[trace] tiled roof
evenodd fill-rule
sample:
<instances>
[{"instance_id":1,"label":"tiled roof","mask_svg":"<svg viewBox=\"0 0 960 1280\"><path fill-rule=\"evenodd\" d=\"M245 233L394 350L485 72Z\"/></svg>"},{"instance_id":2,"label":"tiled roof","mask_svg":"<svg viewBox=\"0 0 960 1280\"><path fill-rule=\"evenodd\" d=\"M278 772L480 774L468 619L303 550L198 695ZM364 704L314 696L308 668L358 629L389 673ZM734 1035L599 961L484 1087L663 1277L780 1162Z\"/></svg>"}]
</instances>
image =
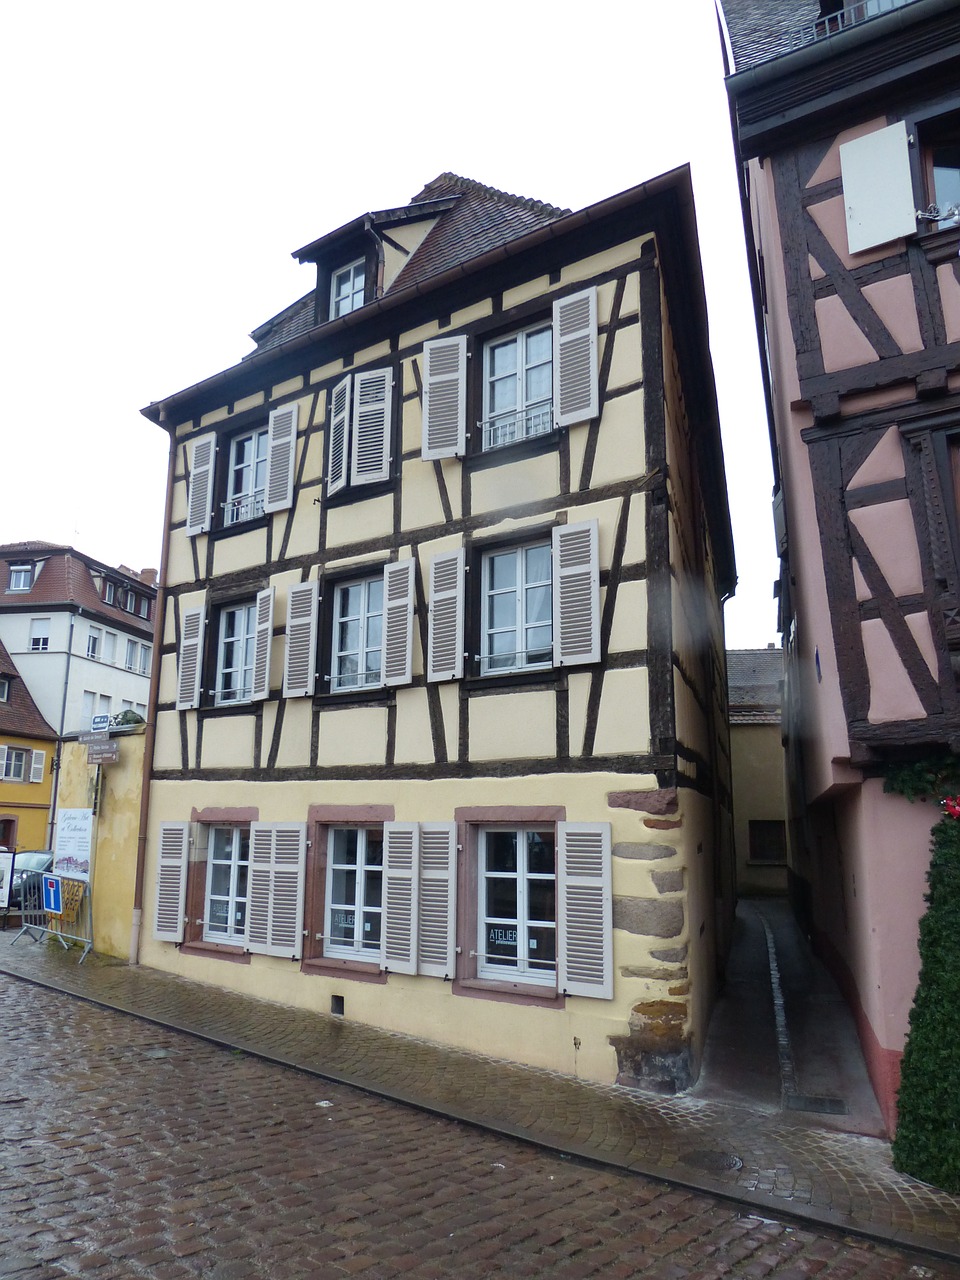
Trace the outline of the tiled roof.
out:
<instances>
[{"instance_id":1,"label":"tiled roof","mask_svg":"<svg viewBox=\"0 0 960 1280\"><path fill-rule=\"evenodd\" d=\"M832 36L914 2L914 0L832 0L824 6L824 18L819 0L721 0L735 60L734 71L741 72Z\"/></svg>"},{"instance_id":2,"label":"tiled roof","mask_svg":"<svg viewBox=\"0 0 960 1280\"><path fill-rule=\"evenodd\" d=\"M153 624L123 609L106 603L101 597L93 580L91 564L71 547L35 541L0 546L0 611L12 605L19 607L77 606L148 636L153 634ZM10 566L27 562L40 564L30 590L9 591ZM94 562L99 572L120 578L152 599L156 591L135 575Z\"/></svg>"},{"instance_id":3,"label":"tiled roof","mask_svg":"<svg viewBox=\"0 0 960 1280\"><path fill-rule=\"evenodd\" d=\"M411 256L390 286L391 293L419 284L449 269L544 226L569 212L534 199L513 195L451 173L444 173L429 183L412 199L408 208L425 205L421 215L437 217L437 222ZM300 335L313 327L315 310L315 289L253 331L252 336L257 343L253 356ZM391 210L369 215L371 225L394 218L402 211ZM438 216L428 202L441 202Z\"/></svg>"},{"instance_id":4,"label":"tiled roof","mask_svg":"<svg viewBox=\"0 0 960 1280\"><path fill-rule=\"evenodd\" d=\"M731 722L768 723L774 724L780 722L781 688L783 677L783 650L776 648L727 651L728 697Z\"/></svg>"},{"instance_id":5,"label":"tiled roof","mask_svg":"<svg viewBox=\"0 0 960 1280\"><path fill-rule=\"evenodd\" d=\"M42 716L19 674L18 670L5 646L0 640L0 676L9 679L8 701L0 701L0 734L52 740L56 740L56 734Z\"/></svg>"}]
</instances>

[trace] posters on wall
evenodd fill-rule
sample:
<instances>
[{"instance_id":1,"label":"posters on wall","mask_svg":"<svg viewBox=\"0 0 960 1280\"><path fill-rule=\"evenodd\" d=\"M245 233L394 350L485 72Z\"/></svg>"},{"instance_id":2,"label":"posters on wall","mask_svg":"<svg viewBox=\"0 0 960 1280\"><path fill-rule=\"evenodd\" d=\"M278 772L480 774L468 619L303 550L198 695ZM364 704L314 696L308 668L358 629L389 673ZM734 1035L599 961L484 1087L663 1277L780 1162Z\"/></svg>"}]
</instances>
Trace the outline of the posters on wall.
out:
<instances>
[{"instance_id":1,"label":"posters on wall","mask_svg":"<svg viewBox=\"0 0 960 1280\"><path fill-rule=\"evenodd\" d=\"M12 852L0 849L0 910L8 909L12 877L13 860L14 856Z\"/></svg>"},{"instance_id":2,"label":"posters on wall","mask_svg":"<svg viewBox=\"0 0 960 1280\"><path fill-rule=\"evenodd\" d=\"M89 882L91 865L93 809L63 809L58 812L53 871L57 874L72 879Z\"/></svg>"}]
</instances>

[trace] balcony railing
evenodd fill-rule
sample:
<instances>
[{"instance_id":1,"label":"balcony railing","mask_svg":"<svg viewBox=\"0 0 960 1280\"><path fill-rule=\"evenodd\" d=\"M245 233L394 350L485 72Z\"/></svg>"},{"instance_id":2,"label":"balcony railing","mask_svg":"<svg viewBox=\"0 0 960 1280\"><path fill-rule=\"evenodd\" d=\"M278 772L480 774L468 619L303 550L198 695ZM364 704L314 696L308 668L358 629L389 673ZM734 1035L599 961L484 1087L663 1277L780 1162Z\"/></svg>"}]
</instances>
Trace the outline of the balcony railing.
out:
<instances>
[{"instance_id":1,"label":"balcony railing","mask_svg":"<svg viewBox=\"0 0 960 1280\"><path fill-rule=\"evenodd\" d=\"M264 506L264 491L260 490L251 494L241 495L223 504L224 518L224 525L227 526L256 519L263 514Z\"/></svg>"},{"instance_id":2,"label":"balcony railing","mask_svg":"<svg viewBox=\"0 0 960 1280\"><path fill-rule=\"evenodd\" d=\"M531 408L504 414L483 421L477 424L482 430L482 450L486 451L498 448L518 441L548 433L553 430L554 424L552 402Z\"/></svg>"},{"instance_id":3,"label":"balcony railing","mask_svg":"<svg viewBox=\"0 0 960 1280\"><path fill-rule=\"evenodd\" d=\"M783 29L772 29L766 42L770 51L759 60L776 57L809 45L873 18L877 17L915 2L915 0L858 0L837 11L819 18L813 23L807 22Z\"/></svg>"}]
</instances>

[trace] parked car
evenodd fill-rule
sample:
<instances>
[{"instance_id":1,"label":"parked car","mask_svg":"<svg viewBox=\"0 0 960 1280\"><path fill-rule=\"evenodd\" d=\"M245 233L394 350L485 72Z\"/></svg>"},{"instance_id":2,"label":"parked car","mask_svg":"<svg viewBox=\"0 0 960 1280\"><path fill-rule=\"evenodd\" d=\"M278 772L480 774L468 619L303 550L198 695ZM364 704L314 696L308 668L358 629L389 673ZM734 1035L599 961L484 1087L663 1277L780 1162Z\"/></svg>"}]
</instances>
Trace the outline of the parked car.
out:
<instances>
[{"instance_id":1,"label":"parked car","mask_svg":"<svg viewBox=\"0 0 960 1280\"><path fill-rule=\"evenodd\" d=\"M20 910L25 899L28 910L41 910L42 894L42 875L51 869L53 862L53 851L46 851L23 851L15 854L9 905L11 910Z\"/></svg>"}]
</instances>

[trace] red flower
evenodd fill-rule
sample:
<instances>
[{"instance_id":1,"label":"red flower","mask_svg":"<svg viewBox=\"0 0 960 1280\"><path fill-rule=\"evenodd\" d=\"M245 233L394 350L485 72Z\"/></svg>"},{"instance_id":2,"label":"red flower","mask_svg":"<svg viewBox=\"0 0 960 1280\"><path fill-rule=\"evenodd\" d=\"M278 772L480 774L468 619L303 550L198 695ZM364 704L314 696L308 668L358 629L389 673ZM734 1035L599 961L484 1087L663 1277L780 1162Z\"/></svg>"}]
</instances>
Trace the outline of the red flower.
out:
<instances>
[{"instance_id":1,"label":"red flower","mask_svg":"<svg viewBox=\"0 0 960 1280\"><path fill-rule=\"evenodd\" d=\"M955 797L946 797L941 802L948 815L956 819L960 819L960 796Z\"/></svg>"}]
</instances>

